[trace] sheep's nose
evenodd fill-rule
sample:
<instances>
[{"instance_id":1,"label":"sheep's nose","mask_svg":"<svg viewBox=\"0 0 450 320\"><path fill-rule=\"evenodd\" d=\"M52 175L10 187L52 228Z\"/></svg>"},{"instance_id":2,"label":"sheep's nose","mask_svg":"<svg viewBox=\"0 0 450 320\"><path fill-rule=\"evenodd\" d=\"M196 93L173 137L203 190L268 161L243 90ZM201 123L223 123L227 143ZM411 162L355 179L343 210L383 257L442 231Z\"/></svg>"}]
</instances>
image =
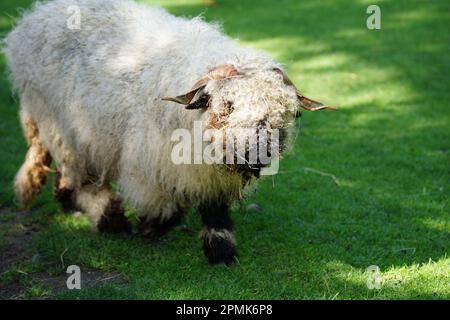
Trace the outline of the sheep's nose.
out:
<instances>
[{"instance_id":1,"label":"sheep's nose","mask_svg":"<svg viewBox=\"0 0 450 320\"><path fill-rule=\"evenodd\" d=\"M264 120L260 120L257 125L257 129L260 130L267 130L267 122Z\"/></svg>"}]
</instances>

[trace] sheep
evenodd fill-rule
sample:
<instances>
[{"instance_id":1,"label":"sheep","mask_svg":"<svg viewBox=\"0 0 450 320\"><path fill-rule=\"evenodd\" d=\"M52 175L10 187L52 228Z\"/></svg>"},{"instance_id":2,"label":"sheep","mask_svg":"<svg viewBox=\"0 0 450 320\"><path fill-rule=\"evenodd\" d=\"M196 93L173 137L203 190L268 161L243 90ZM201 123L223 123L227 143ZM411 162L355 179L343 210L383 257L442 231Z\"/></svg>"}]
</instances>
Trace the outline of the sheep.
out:
<instances>
[{"instance_id":1,"label":"sheep","mask_svg":"<svg viewBox=\"0 0 450 320\"><path fill-rule=\"evenodd\" d=\"M56 167L54 194L65 210L79 210L85 213L96 230L110 233L132 232L131 224L124 215L124 203L133 208L139 217L138 233L156 240L178 224L189 208L196 208L202 219L201 237L204 252L210 263L231 265L236 259L237 253L232 221L229 214L231 204L241 198L249 185L256 181L263 165L192 163L175 164L171 159L174 144L172 133L180 127L192 132L195 122L200 122L203 129L268 128L280 131L280 149L286 144L300 106L308 110L319 110L327 107L302 95L288 78L281 65L262 52L244 47L224 34L217 25L207 23L198 17L190 19L176 17L160 8L138 4L129 0L56 0L35 5L5 38L3 51L6 57L14 90L20 98L20 120L29 148L24 162L14 179L14 190L21 204L28 207L43 186L53 160ZM79 27L68 24L74 13L78 13ZM226 143L217 139L216 144L223 148Z\"/></svg>"}]
</instances>

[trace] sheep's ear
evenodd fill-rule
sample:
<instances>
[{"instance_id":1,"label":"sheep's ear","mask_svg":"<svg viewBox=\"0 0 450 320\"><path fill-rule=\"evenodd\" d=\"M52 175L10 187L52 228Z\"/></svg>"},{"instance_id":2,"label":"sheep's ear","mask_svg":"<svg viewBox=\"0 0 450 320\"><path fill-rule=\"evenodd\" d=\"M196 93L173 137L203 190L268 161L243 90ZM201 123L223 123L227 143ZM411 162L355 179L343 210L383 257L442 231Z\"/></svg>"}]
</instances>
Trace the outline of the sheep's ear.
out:
<instances>
[{"instance_id":1,"label":"sheep's ear","mask_svg":"<svg viewBox=\"0 0 450 320\"><path fill-rule=\"evenodd\" d=\"M337 110L337 108L335 107L330 106L326 106L323 104L306 97L297 89L293 83L289 78L282 70L278 68L274 68L273 70L283 76L283 80L286 85L294 87L297 93L297 95L300 105L303 109L311 111L315 111L325 109Z\"/></svg>"},{"instance_id":2,"label":"sheep's ear","mask_svg":"<svg viewBox=\"0 0 450 320\"><path fill-rule=\"evenodd\" d=\"M185 105L187 109L198 109L203 108L208 106L209 96L204 93L204 89L210 80L220 80L228 78L234 76L238 75L237 71L233 65L224 64L212 69L202 78L198 81L188 93L175 97L165 97L161 100L170 101Z\"/></svg>"},{"instance_id":3,"label":"sheep's ear","mask_svg":"<svg viewBox=\"0 0 450 320\"><path fill-rule=\"evenodd\" d=\"M210 100L210 96L207 94L203 94L193 100L193 102L192 102L186 106L186 109L190 110L203 109L207 108L209 106Z\"/></svg>"},{"instance_id":4,"label":"sheep's ear","mask_svg":"<svg viewBox=\"0 0 450 320\"><path fill-rule=\"evenodd\" d=\"M300 104L300 105L303 109L311 111L315 111L324 109L337 110L337 108L332 106L326 106L320 102L315 101L304 96L298 91L297 92L297 96L299 100Z\"/></svg>"},{"instance_id":5,"label":"sheep's ear","mask_svg":"<svg viewBox=\"0 0 450 320\"><path fill-rule=\"evenodd\" d=\"M199 96L198 93L203 90L203 88L206 86L203 86L190 91L188 93L175 97L166 97L162 98L162 100L167 101L169 101L185 105L187 105L191 104L196 96L198 97Z\"/></svg>"}]
</instances>

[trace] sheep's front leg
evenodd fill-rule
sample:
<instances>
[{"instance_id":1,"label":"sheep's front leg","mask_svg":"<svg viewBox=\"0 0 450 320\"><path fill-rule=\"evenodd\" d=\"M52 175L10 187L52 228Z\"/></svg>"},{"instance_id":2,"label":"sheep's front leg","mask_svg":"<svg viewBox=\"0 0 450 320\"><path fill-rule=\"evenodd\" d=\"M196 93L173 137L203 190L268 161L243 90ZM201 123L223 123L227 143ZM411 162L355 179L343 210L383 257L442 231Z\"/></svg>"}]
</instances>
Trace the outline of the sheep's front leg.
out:
<instances>
[{"instance_id":1,"label":"sheep's front leg","mask_svg":"<svg viewBox=\"0 0 450 320\"><path fill-rule=\"evenodd\" d=\"M211 203L206 205L202 205L199 210L202 219L203 227L200 236L203 243L203 249L206 256L211 264L216 264L223 263L228 266L234 263L237 255L235 239L233 233L233 223L229 215L229 207L226 205L215 203Z\"/></svg>"}]
</instances>

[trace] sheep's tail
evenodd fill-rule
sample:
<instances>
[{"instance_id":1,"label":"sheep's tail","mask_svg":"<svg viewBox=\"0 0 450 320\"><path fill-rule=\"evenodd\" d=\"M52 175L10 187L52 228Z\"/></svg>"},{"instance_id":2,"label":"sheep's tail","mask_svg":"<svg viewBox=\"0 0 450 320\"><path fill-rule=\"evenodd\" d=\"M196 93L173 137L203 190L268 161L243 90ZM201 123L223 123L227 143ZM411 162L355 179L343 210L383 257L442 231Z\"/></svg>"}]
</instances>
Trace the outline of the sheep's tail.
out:
<instances>
[{"instance_id":1,"label":"sheep's tail","mask_svg":"<svg viewBox=\"0 0 450 320\"><path fill-rule=\"evenodd\" d=\"M17 198L21 206L29 206L35 196L39 194L45 184L47 176L50 170L52 158L47 148L43 144L39 137L39 131L36 122L27 114L21 111L21 118L23 130L29 147L25 160L17 174L14 181L14 190Z\"/></svg>"}]
</instances>

